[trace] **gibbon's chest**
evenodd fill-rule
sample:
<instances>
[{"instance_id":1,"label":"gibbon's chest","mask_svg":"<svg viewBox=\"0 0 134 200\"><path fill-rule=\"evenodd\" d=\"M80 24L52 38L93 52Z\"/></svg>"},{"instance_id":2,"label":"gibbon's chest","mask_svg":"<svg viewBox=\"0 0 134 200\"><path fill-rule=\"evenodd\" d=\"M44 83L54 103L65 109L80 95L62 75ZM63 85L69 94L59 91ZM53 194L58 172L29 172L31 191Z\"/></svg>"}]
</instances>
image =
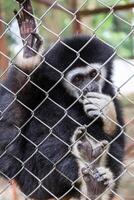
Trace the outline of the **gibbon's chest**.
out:
<instances>
[{"instance_id":1,"label":"gibbon's chest","mask_svg":"<svg viewBox=\"0 0 134 200\"><path fill-rule=\"evenodd\" d=\"M53 133L65 142L70 143L70 138L72 137L75 130L78 126L83 125L87 125L91 124L88 129L89 133L94 136L98 136L97 132L101 132L101 127L99 123L97 121L92 124L93 119L90 119L84 112L81 105L80 104L76 104L72 105L69 109L66 109L53 101L54 100L47 99L37 110L35 113L36 117L37 117L48 127L49 127L52 132ZM100 134L99 138L101 136Z\"/></svg>"}]
</instances>

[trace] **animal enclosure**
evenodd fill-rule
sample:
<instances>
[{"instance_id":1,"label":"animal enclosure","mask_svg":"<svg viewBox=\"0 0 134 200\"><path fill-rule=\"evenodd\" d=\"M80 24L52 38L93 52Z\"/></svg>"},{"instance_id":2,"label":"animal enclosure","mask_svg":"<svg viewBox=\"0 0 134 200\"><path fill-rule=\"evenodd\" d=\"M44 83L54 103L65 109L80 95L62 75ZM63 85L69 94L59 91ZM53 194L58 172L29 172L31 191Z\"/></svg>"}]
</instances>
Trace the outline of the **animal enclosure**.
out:
<instances>
[{"instance_id":1,"label":"animal enclosure","mask_svg":"<svg viewBox=\"0 0 134 200\"><path fill-rule=\"evenodd\" d=\"M0 85L0 112L1 116L0 125L0 200L24 200L33 199L37 200L50 199L69 199L73 197L77 199L82 197L93 200L94 199L133 200L134 193L133 189L134 185L134 67L134 5L133 1L117 0L78 0L31 0L32 8L29 0L14 0L6 1L2 0L0 3L0 74L1 80ZM101 168L105 162L106 168ZM121 101L122 107L118 101Z\"/></svg>"}]
</instances>

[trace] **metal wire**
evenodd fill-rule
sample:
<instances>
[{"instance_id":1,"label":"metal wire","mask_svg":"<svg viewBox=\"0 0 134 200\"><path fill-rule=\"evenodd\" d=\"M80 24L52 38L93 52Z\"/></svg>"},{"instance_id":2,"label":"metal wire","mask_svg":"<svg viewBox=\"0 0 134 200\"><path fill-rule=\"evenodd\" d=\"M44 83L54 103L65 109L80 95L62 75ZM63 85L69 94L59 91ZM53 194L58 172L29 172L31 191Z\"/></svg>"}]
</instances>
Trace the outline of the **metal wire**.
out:
<instances>
[{"instance_id":1,"label":"metal wire","mask_svg":"<svg viewBox=\"0 0 134 200\"><path fill-rule=\"evenodd\" d=\"M83 96L83 91L73 85L75 87L82 93L69 107L65 108L57 103L51 98L49 94L58 84L63 79L71 85L72 85L64 76L65 73L78 58L82 61L87 65L91 65L86 61L80 57L80 53L84 48L87 45L92 41L100 27L112 16L119 20L123 23L128 25L131 29L124 39L120 41L117 45L113 47L114 51L113 55L111 55L107 61L101 65L101 70L109 62L116 53L118 54L118 50L122 45L134 32L134 25L124 19L115 12L114 9L121 1L121 0L116 1L112 6L110 6L102 1L101 0L97 0L97 3L99 3L103 6L109 9L109 11L106 15L104 19L99 23L95 29L85 24L84 21L77 18L77 13L89 2L86 0L80 4L78 8L73 12L66 8L63 4L56 0L52 4L50 7L49 6L39 18L35 14L31 15L37 20L37 24L36 29L42 28L49 33L56 36L56 40L51 46L48 51L46 51L42 61L43 63L44 58L55 45L59 42L64 46L73 52L77 55L76 59L62 72L57 69L53 66L50 63L46 62L49 67L59 73L60 77L58 81L47 91L46 91L39 86L34 83L31 79L32 74L40 67L41 63L28 75L21 68L14 67L28 79L23 86L19 89L17 93L13 92L2 83L0 85L14 97L10 104L5 107L1 112L1 120L4 114L8 111L15 101L16 101L29 111L30 111L31 115L29 119L25 120L25 122L19 127L15 125L15 127L18 133L16 137L7 145L4 152L0 155L0 159L7 154L8 150L13 143L17 140L20 135L28 142L34 146L34 150L28 158L24 161L14 155L10 155L20 163L22 167L14 176L9 178L1 171L0 172L1 175L8 179L8 183L1 183L2 187L0 185L0 200L2 195L6 193L8 189L11 185L11 181L23 170L25 170L39 182L38 187L36 188L29 194L27 196L20 191L18 191L18 200L25 199L30 199L31 194L32 194L41 187L50 193L52 197L58 200L63 199L71 190L73 188L86 198L88 198L87 194L84 193L75 186L75 183L82 179L82 175L79 176L78 179L73 182L63 173L56 166L71 153L74 144L69 145L54 133L54 129L66 116L79 126L83 126L71 116L69 115L68 110L74 106L77 101ZM134 138L127 133L127 128L124 132L124 128L128 127L134 120L134 116L125 122L125 126L122 126L105 114L103 111L118 95L125 99L132 105L134 105L134 100L130 99L129 96L125 96L121 91L121 90L130 80L134 79L134 73L132 72L131 76L119 87L118 87L104 77L102 76L100 78L112 85L116 90L115 96L102 108L100 109L100 113L88 126L88 127L92 125L99 117L103 115L107 119L121 129L120 134L113 139L109 144L109 145L115 142L122 133L132 142L134 142ZM88 29L92 34L91 39L78 51L76 51L61 40L62 36L74 22L79 24L83 27ZM62 196L58 198L42 184L42 181L46 179L55 170L58 172L64 177L71 182L72 187ZM72 18L68 24L61 30L57 33L56 33L45 25L42 19L54 9L56 4L60 9L67 14ZM38 88L42 92L46 95L46 96L34 110L31 109L17 98L18 93L23 90L27 83L30 83ZM68 148L68 151L58 161L54 162L40 151L40 147L51 135L58 140ZM63 111L62 117L52 126L50 126L41 120L35 113L36 111L46 100L50 100L54 104L61 110ZM27 168L26 164L37 152L51 163L53 166L52 170L46 175L41 179L40 179ZM49 129L49 134L38 144L36 144L22 133L22 129L29 123L31 119L34 119ZM103 156L107 154L123 166L123 172L112 182L116 182L120 178L125 175L129 174L133 180L134 184L134 175L130 170L129 172L129 167L133 165L134 161L133 157L129 163L120 161L116 158L106 149L100 156ZM2 19L0 19L0 23L1 23L5 26L5 30L0 34L0 39L6 35L8 31L9 32L19 39L22 39L21 36L11 30L10 27L14 20L15 20L16 16L13 16L11 20L8 23ZM11 66L15 59L18 54L24 49L25 43L20 49L18 53L13 56L12 58L1 51L0 50L0 54L6 58L10 61L10 63L6 70L2 72L1 77L2 77L10 70ZM96 198L96 200L103 196L107 191L111 191L115 195L117 199L127 199L120 193L118 194L109 187L101 195ZM134 68L134 64L128 60L118 55L118 57ZM18 13L21 13L23 7L18 10ZM110 46L108 43L100 38L104 43ZM80 157L78 159L84 162ZM99 157L92 162L94 163ZM12 0L13 5L15 2ZM12 199L10 197L6 199Z\"/></svg>"}]
</instances>

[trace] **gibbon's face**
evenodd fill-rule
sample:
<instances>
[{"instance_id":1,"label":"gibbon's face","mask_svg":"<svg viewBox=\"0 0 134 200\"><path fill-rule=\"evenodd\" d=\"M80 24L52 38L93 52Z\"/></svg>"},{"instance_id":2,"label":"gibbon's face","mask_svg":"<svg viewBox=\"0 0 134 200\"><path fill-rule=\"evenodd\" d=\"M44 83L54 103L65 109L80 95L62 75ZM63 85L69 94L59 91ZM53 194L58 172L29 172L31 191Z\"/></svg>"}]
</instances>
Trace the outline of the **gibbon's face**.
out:
<instances>
[{"instance_id":1,"label":"gibbon's face","mask_svg":"<svg viewBox=\"0 0 134 200\"><path fill-rule=\"evenodd\" d=\"M106 70L104 66L102 68L101 64L95 63L91 64L89 66L77 67L69 71L65 76L64 85L69 93L71 95L77 98L79 98L81 94L85 95L89 92L101 92L105 81L106 75Z\"/></svg>"}]
</instances>

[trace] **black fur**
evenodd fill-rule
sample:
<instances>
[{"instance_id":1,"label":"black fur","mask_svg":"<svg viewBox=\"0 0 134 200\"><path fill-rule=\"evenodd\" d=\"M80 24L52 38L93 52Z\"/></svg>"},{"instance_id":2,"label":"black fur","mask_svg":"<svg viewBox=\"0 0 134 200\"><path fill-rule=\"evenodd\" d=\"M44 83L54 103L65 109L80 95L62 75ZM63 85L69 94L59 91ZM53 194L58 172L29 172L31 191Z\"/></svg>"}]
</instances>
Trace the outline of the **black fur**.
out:
<instances>
[{"instance_id":1,"label":"black fur","mask_svg":"<svg viewBox=\"0 0 134 200\"><path fill-rule=\"evenodd\" d=\"M57 43L48 53L44 53L45 59L44 63L32 74L31 79L20 91L19 90L24 84L28 80L27 76L23 74L13 66L9 73L7 79L3 84L11 91L7 91L2 85L0 89L0 109L3 113L0 123L0 152L1 150L0 168L1 174L10 179L14 178L24 193L35 199L42 200L49 198L53 196L59 197L63 195L69 190L71 191L66 195L74 196L79 194L71 185L78 177L78 167L74 156L71 154L69 146L71 143L71 138L76 128L80 125L89 124L92 120L84 113L82 105L78 102L74 103L75 99L68 94L62 84L62 80L55 84L63 75L64 69L65 71L70 64L70 69L77 67L85 66L85 62L81 61L77 53L63 45L62 43ZM80 57L89 63L99 63L103 64L109 57L113 55L113 50L105 44L94 38L84 48L80 53ZM108 136L102 129L102 123L97 119L88 129L89 133L99 140L106 139L110 141L116 136L120 134L121 130L118 125L115 135L112 137ZM110 153L120 161L123 159L124 145L124 137L122 133L114 142L111 146ZM79 51L91 38L87 36L78 36L62 41L76 51ZM118 177L121 171L121 165L109 155L107 162L107 166L109 167L116 177ZM113 97L115 94L113 86L106 81L102 92ZM122 116L120 108L120 104L117 99L114 99L118 119L118 123L122 126L123 122ZM107 75L108 80L111 81L112 67L112 58L106 65ZM10 93L19 91L17 95ZM76 187L79 187L79 183L76 183ZM75 63L71 64L74 60L76 59ZM49 96L47 96L47 91L49 91ZM52 86L54 89L50 90Z\"/></svg>"}]
</instances>

